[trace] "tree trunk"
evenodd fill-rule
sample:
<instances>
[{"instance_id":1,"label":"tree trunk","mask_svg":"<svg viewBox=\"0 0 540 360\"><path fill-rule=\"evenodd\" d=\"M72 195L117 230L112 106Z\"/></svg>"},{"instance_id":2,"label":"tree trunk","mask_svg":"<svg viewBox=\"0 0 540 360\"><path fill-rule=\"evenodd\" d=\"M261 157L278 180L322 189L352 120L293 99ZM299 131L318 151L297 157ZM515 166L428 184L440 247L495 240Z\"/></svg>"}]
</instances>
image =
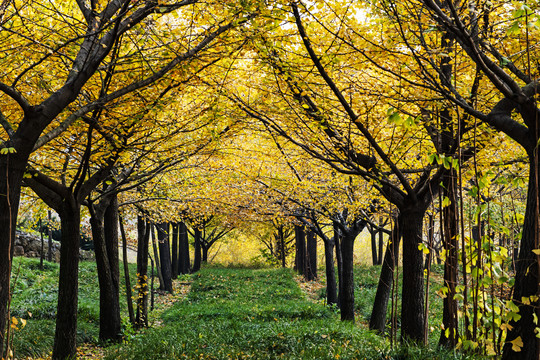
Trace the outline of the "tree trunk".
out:
<instances>
[{"instance_id":1,"label":"tree trunk","mask_svg":"<svg viewBox=\"0 0 540 360\"><path fill-rule=\"evenodd\" d=\"M107 257L111 274L111 281L113 293L111 297L105 306L110 317L107 321L109 325L108 335L106 340L110 340L115 342L121 340L122 335L121 330L120 303L120 284L119 255L118 246L119 242L118 231L119 218L118 209L118 200L116 194L112 194L109 206L106 208L104 220L104 228L105 242L107 250ZM100 314L103 310L103 307L100 307Z\"/></svg>"},{"instance_id":2,"label":"tree trunk","mask_svg":"<svg viewBox=\"0 0 540 360\"><path fill-rule=\"evenodd\" d=\"M327 304L330 305L337 304L337 287L335 271L333 250L334 250L334 240L329 240L325 241L324 240L325 252L326 279L326 286Z\"/></svg>"},{"instance_id":3,"label":"tree trunk","mask_svg":"<svg viewBox=\"0 0 540 360\"><path fill-rule=\"evenodd\" d=\"M295 225L296 252L296 258L295 262L296 266L296 271L301 275L306 275L306 253L305 232L303 226Z\"/></svg>"},{"instance_id":4,"label":"tree trunk","mask_svg":"<svg viewBox=\"0 0 540 360\"><path fill-rule=\"evenodd\" d=\"M187 228L184 222L180 222L179 225L179 269L180 273L185 274L190 274L190 263L189 242Z\"/></svg>"},{"instance_id":5,"label":"tree trunk","mask_svg":"<svg viewBox=\"0 0 540 360\"><path fill-rule=\"evenodd\" d=\"M394 271L398 262L399 256L399 248L401 237L398 220L394 220L394 226L387 245L379 279L376 293L369 325L369 329L374 330L382 334L385 330L386 324L386 315L393 282L394 282Z\"/></svg>"},{"instance_id":6,"label":"tree trunk","mask_svg":"<svg viewBox=\"0 0 540 360\"><path fill-rule=\"evenodd\" d=\"M94 245L99 285L100 311L100 317L99 338L103 341L118 341L121 336L121 328L119 304L118 280L113 273L115 270L111 267L112 261L110 257L114 258L114 253L109 254L110 246L107 242L113 240L114 234L108 234L109 238L107 238L105 227L105 213L102 204L98 204L91 212L91 216L90 220ZM108 224L108 232L113 231Z\"/></svg>"},{"instance_id":7,"label":"tree trunk","mask_svg":"<svg viewBox=\"0 0 540 360\"><path fill-rule=\"evenodd\" d=\"M151 236L152 245L155 264L156 269L160 284L159 290L165 290L165 287L163 278L161 270L161 263L158 251L157 241L153 223L149 224L149 229Z\"/></svg>"},{"instance_id":8,"label":"tree trunk","mask_svg":"<svg viewBox=\"0 0 540 360\"><path fill-rule=\"evenodd\" d=\"M172 231L172 255L171 259L172 269L172 277L173 279L177 279L179 271L178 251L179 237L179 227L178 223L171 223Z\"/></svg>"},{"instance_id":9,"label":"tree trunk","mask_svg":"<svg viewBox=\"0 0 540 360\"><path fill-rule=\"evenodd\" d=\"M512 330L507 333L507 340L503 350L503 360L537 360L539 356L539 339L536 338L535 329L537 326L535 323L535 310L539 305L538 301L530 301L530 304L524 304L521 298L527 298L538 295L538 256L532 251L538 248L536 236L538 236L537 201L538 198L537 187L534 175L536 170L534 164L534 157L530 155L530 173L528 185L527 199L522 236L516 268L515 282L513 294L513 301L519 308L520 319L516 321L511 321ZM511 341L513 341L520 336L523 343L521 351L517 352L513 351Z\"/></svg>"},{"instance_id":10,"label":"tree trunk","mask_svg":"<svg viewBox=\"0 0 540 360\"><path fill-rule=\"evenodd\" d=\"M341 232L337 226L337 224L334 224L334 241L336 256L337 267L338 273L338 291L337 306L341 308L342 285L343 284L342 280L343 266L342 252L341 248L342 238Z\"/></svg>"},{"instance_id":11,"label":"tree trunk","mask_svg":"<svg viewBox=\"0 0 540 360\"><path fill-rule=\"evenodd\" d=\"M450 173L443 178L442 196L450 198L450 204L443 208L443 245L446 255L444 265L444 285L448 290L447 295L443 300L443 328L439 340L439 345L455 348L458 342L458 315L457 300L455 299L457 282L458 262L458 228L456 187L457 189L457 176L456 172L453 168Z\"/></svg>"},{"instance_id":12,"label":"tree trunk","mask_svg":"<svg viewBox=\"0 0 540 360\"><path fill-rule=\"evenodd\" d=\"M306 280L311 281L317 278L317 237L315 233L309 228L306 233L306 247L307 251L306 262Z\"/></svg>"},{"instance_id":13,"label":"tree trunk","mask_svg":"<svg viewBox=\"0 0 540 360\"><path fill-rule=\"evenodd\" d=\"M280 259L282 268L286 268L286 242L283 228L283 224L278 227L278 233L280 245Z\"/></svg>"},{"instance_id":14,"label":"tree trunk","mask_svg":"<svg viewBox=\"0 0 540 360\"><path fill-rule=\"evenodd\" d=\"M377 245L377 231L373 228L368 228L370 233L371 244L372 260L372 264L374 265L378 265L377 260L378 260Z\"/></svg>"},{"instance_id":15,"label":"tree trunk","mask_svg":"<svg viewBox=\"0 0 540 360\"><path fill-rule=\"evenodd\" d=\"M208 261L208 255L209 247L205 245L201 244L202 254L202 263L206 264Z\"/></svg>"},{"instance_id":16,"label":"tree trunk","mask_svg":"<svg viewBox=\"0 0 540 360\"><path fill-rule=\"evenodd\" d=\"M20 196L22 178L28 157L21 156L20 152L13 154L0 155L0 194L8 194L8 196L0 196L0 320L0 359L4 349L4 336L6 332L6 320L8 316L8 304L10 296L10 282L11 268L13 253L13 248Z\"/></svg>"},{"instance_id":17,"label":"tree trunk","mask_svg":"<svg viewBox=\"0 0 540 360\"><path fill-rule=\"evenodd\" d=\"M423 252L419 250L419 246L422 242L422 237L423 219L425 212L425 208L417 205L400 209L400 223L399 227L402 233L403 239L403 272L402 295L401 330L401 340L412 341L422 345L425 331L424 324L424 273Z\"/></svg>"},{"instance_id":18,"label":"tree trunk","mask_svg":"<svg viewBox=\"0 0 540 360\"><path fill-rule=\"evenodd\" d=\"M194 260L192 272L194 273L200 270L201 266L201 260L202 256L201 251L201 231L195 227L194 232Z\"/></svg>"},{"instance_id":19,"label":"tree trunk","mask_svg":"<svg viewBox=\"0 0 540 360\"><path fill-rule=\"evenodd\" d=\"M135 326L139 328L148 327L148 279L147 275L148 271L149 241L150 233L149 228L151 225L139 215L137 218L137 238L138 242L137 247L137 284L138 290Z\"/></svg>"},{"instance_id":20,"label":"tree trunk","mask_svg":"<svg viewBox=\"0 0 540 360\"><path fill-rule=\"evenodd\" d=\"M48 213L48 221L49 219L48 226L48 249L47 260L50 262L52 262L52 223L51 210L49 210Z\"/></svg>"},{"instance_id":21,"label":"tree trunk","mask_svg":"<svg viewBox=\"0 0 540 360\"><path fill-rule=\"evenodd\" d=\"M160 262L161 270L163 281L164 290L172 294L173 293L172 280L172 270L170 252L170 244L168 230L168 223L162 223L157 226L158 232L158 241Z\"/></svg>"},{"instance_id":22,"label":"tree trunk","mask_svg":"<svg viewBox=\"0 0 540 360\"><path fill-rule=\"evenodd\" d=\"M355 321L354 306L354 264L353 260L354 250L354 243L357 233L345 233L342 238L342 243L341 250L343 263L342 264L342 274L340 280L341 287L340 285L341 315L341 321Z\"/></svg>"},{"instance_id":23,"label":"tree trunk","mask_svg":"<svg viewBox=\"0 0 540 360\"><path fill-rule=\"evenodd\" d=\"M128 259L127 250L127 237L126 235L122 217L119 215L119 222L122 239L122 253L124 276L125 280L126 300L127 305L130 324L135 324L135 318L133 306L132 295L131 281L130 276Z\"/></svg>"},{"instance_id":24,"label":"tree trunk","mask_svg":"<svg viewBox=\"0 0 540 360\"><path fill-rule=\"evenodd\" d=\"M56 327L52 358L53 360L75 358L77 354L76 349L77 314L78 298L78 274L79 252L80 220L80 204L77 204L72 198L63 201L62 208L59 212L61 223L61 239L58 299L56 319Z\"/></svg>"},{"instance_id":25,"label":"tree trunk","mask_svg":"<svg viewBox=\"0 0 540 360\"><path fill-rule=\"evenodd\" d=\"M382 265L383 260L383 256L384 240L384 233L383 231L379 231L378 236L379 241L378 244L378 254L377 265ZM382 222L379 226L383 226Z\"/></svg>"}]
</instances>

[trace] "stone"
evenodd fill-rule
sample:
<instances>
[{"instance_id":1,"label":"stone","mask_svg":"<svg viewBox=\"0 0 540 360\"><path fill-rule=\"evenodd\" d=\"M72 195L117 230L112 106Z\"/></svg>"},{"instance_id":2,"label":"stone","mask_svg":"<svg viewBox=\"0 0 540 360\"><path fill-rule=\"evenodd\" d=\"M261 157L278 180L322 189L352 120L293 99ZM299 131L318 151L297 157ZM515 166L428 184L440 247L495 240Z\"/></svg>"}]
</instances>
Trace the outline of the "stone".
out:
<instances>
[{"instance_id":1,"label":"stone","mask_svg":"<svg viewBox=\"0 0 540 360\"><path fill-rule=\"evenodd\" d=\"M14 256L24 256L25 254L24 247L20 245L15 245L14 248Z\"/></svg>"}]
</instances>

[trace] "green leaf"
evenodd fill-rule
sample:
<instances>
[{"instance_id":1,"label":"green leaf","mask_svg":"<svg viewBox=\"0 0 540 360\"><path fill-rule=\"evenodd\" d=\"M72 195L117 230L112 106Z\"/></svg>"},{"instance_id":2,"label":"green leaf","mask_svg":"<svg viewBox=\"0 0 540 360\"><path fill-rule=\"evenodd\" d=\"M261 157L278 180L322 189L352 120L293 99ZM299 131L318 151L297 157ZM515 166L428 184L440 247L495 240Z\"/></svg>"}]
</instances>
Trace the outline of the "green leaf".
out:
<instances>
[{"instance_id":1,"label":"green leaf","mask_svg":"<svg viewBox=\"0 0 540 360\"><path fill-rule=\"evenodd\" d=\"M442 204L441 205L443 208L448 206L451 205L451 199L450 201L449 197L445 196L442 201Z\"/></svg>"},{"instance_id":2,"label":"green leaf","mask_svg":"<svg viewBox=\"0 0 540 360\"><path fill-rule=\"evenodd\" d=\"M16 153L16 149L12 147L5 147L1 149L0 150L0 154L4 155L10 153Z\"/></svg>"}]
</instances>

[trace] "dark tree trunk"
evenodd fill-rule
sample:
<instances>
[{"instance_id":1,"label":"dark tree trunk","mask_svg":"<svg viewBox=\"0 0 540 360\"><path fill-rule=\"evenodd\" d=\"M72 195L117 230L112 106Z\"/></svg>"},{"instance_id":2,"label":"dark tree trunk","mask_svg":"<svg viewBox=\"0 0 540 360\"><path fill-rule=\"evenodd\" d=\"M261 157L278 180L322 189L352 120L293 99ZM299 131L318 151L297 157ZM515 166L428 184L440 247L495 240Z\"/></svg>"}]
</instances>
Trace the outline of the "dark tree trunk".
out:
<instances>
[{"instance_id":1,"label":"dark tree trunk","mask_svg":"<svg viewBox=\"0 0 540 360\"><path fill-rule=\"evenodd\" d=\"M337 269L338 273L338 291L337 306L341 308L341 297L343 292L342 287L343 282L342 279L343 268L342 249L341 251L342 237L341 232L335 223L334 226L334 240L336 256Z\"/></svg>"},{"instance_id":2,"label":"dark tree trunk","mask_svg":"<svg viewBox=\"0 0 540 360\"><path fill-rule=\"evenodd\" d=\"M194 232L194 260L192 272L194 273L200 270L201 266L202 251L201 248L201 231L195 227Z\"/></svg>"},{"instance_id":3,"label":"dark tree trunk","mask_svg":"<svg viewBox=\"0 0 540 360\"><path fill-rule=\"evenodd\" d=\"M372 260L372 264L374 265L378 265L377 260L378 260L377 245L377 232L374 228L370 228L369 230L370 234L371 244Z\"/></svg>"},{"instance_id":4,"label":"dark tree trunk","mask_svg":"<svg viewBox=\"0 0 540 360\"><path fill-rule=\"evenodd\" d=\"M148 274L148 265L150 228L151 224L140 216L137 216L137 242L138 240L137 249L137 281L138 291L137 300L136 319L135 323L137 328L148 327L148 289L149 291L147 272Z\"/></svg>"},{"instance_id":5,"label":"dark tree trunk","mask_svg":"<svg viewBox=\"0 0 540 360\"><path fill-rule=\"evenodd\" d=\"M379 279L371 316L369 324L369 328L383 334L386 326L386 315L393 282L394 282L394 271L398 262L399 256L399 248L401 236L399 229L399 221L395 220L391 235L387 245Z\"/></svg>"},{"instance_id":6,"label":"dark tree trunk","mask_svg":"<svg viewBox=\"0 0 540 360\"><path fill-rule=\"evenodd\" d=\"M278 227L278 234L280 245L280 259L282 268L286 268L286 242L283 228L283 224Z\"/></svg>"},{"instance_id":7,"label":"dark tree trunk","mask_svg":"<svg viewBox=\"0 0 540 360\"><path fill-rule=\"evenodd\" d=\"M149 227L150 232L154 258L156 270L159 279L160 285L159 290L165 290L165 287L163 278L161 270L161 263L159 255L156 236L154 228L155 225L152 222ZM152 273L152 277L153 279L153 275Z\"/></svg>"},{"instance_id":8,"label":"dark tree trunk","mask_svg":"<svg viewBox=\"0 0 540 360\"><path fill-rule=\"evenodd\" d=\"M48 249L47 260L50 262L52 262L52 223L51 210L49 210L48 213L48 221L49 219L48 226Z\"/></svg>"},{"instance_id":9,"label":"dark tree trunk","mask_svg":"<svg viewBox=\"0 0 540 360\"><path fill-rule=\"evenodd\" d=\"M401 329L401 336L403 340L412 341L419 344L423 343L425 330L424 325L424 273L423 252L419 250L419 246L422 242L422 237L423 219L425 212L425 207L417 205L400 209L400 223L399 227L401 231L403 239L403 273L402 296Z\"/></svg>"},{"instance_id":10,"label":"dark tree trunk","mask_svg":"<svg viewBox=\"0 0 540 360\"><path fill-rule=\"evenodd\" d=\"M325 251L326 280L326 286L327 304L330 305L337 304L337 287L335 271L333 250L334 250L334 239L328 239L330 240L324 241Z\"/></svg>"},{"instance_id":11,"label":"dark tree trunk","mask_svg":"<svg viewBox=\"0 0 540 360\"><path fill-rule=\"evenodd\" d=\"M357 233L345 233L342 238L341 246L342 260L343 260L342 267L342 274L340 280L341 287L340 285L341 321L355 321L354 306L354 264L353 260L354 250L354 243Z\"/></svg>"},{"instance_id":12,"label":"dark tree trunk","mask_svg":"<svg viewBox=\"0 0 540 360\"><path fill-rule=\"evenodd\" d=\"M179 225L179 272L183 274L190 274L190 261L189 244L188 233L187 228L184 222L180 222Z\"/></svg>"},{"instance_id":13,"label":"dark tree trunk","mask_svg":"<svg viewBox=\"0 0 540 360\"><path fill-rule=\"evenodd\" d=\"M15 154L0 155L0 194L8 194L8 196L0 196L0 320L0 359L4 349L4 336L6 332L6 322L5 320L8 316L8 304L10 296L10 280L12 259L16 225L20 198L21 184L28 157L21 156L20 150Z\"/></svg>"},{"instance_id":14,"label":"dark tree trunk","mask_svg":"<svg viewBox=\"0 0 540 360\"><path fill-rule=\"evenodd\" d=\"M59 279L58 300L56 320L56 329L52 357L55 360L62 360L76 357L76 340L77 318L78 294L78 275L79 253L80 219L80 206L73 198L63 201L62 208L58 211L61 221L61 234L60 266Z\"/></svg>"},{"instance_id":15,"label":"dark tree trunk","mask_svg":"<svg viewBox=\"0 0 540 360\"><path fill-rule=\"evenodd\" d=\"M458 342L458 315L457 300L455 299L457 282L458 262L458 230L457 207L457 199L456 192L457 184L456 180L457 176L456 171L452 169L450 173L443 178L442 196L450 198L450 204L443 208L443 245L446 255L444 265L444 285L448 290L447 295L443 300L443 327L439 340L440 345L454 348Z\"/></svg>"},{"instance_id":16,"label":"dark tree trunk","mask_svg":"<svg viewBox=\"0 0 540 360\"><path fill-rule=\"evenodd\" d=\"M296 258L295 262L296 266L296 271L301 275L306 275L306 251L305 232L303 226L295 225L295 229L296 251Z\"/></svg>"},{"instance_id":17,"label":"dark tree trunk","mask_svg":"<svg viewBox=\"0 0 540 360\"><path fill-rule=\"evenodd\" d=\"M110 221L107 229L105 229L105 210L102 203L92 207L90 221L92 230L98 277L99 286L100 310L100 319L99 338L103 341L118 341L121 337L121 327L119 303L118 279L114 273L115 271L112 266L113 258L115 257L114 253L109 253L111 247L108 241L114 242L114 236ZM118 258L116 258L116 268L118 268ZM108 216L112 216L109 211ZM106 232L109 233L107 238ZM118 252L116 249L116 257Z\"/></svg>"},{"instance_id":18,"label":"dark tree trunk","mask_svg":"<svg viewBox=\"0 0 540 360\"><path fill-rule=\"evenodd\" d=\"M121 329L120 304L120 298L119 291L120 287L119 254L118 247L119 243L118 232L119 217L118 210L118 200L116 194L112 194L109 206L106 208L104 220L104 228L105 242L107 250L107 257L111 274L111 283L113 292L106 305L110 317L107 321L109 330L107 331L108 337L103 339L114 341L120 341L122 336ZM104 307L100 306L100 314Z\"/></svg>"},{"instance_id":19,"label":"dark tree trunk","mask_svg":"<svg viewBox=\"0 0 540 360\"><path fill-rule=\"evenodd\" d=\"M306 233L306 246L307 252L306 261L307 259L306 266L306 280L311 281L317 278L317 237L315 233L309 228Z\"/></svg>"},{"instance_id":20,"label":"dark tree trunk","mask_svg":"<svg viewBox=\"0 0 540 360\"><path fill-rule=\"evenodd\" d=\"M532 251L539 248L536 238L538 235L537 200L538 199L537 186L534 175L536 171L534 164L534 157L530 155L530 173L528 185L527 199L522 236L516 268L515 282L513 294L513 301L519 308L520 319L517 321L511 321L512 330L508 331L507 340L503 350L503 360L538 360L540 345L535 333L535 312L539 305L538 301L530 301L530 304L524 304L521 298L527 298L538 295L538 256ZM519 352L513 351L511 342L520 336L523 343L523 346Z\"/></svg>"},{"instance_id":21,"label":"dark tree trunk","mask_svg":"<svg viewBox=\"0 0 540 360\"><path fill-rule=\"evenodd\" d=\"M127 249L127 237L126 235L122 217L119 215L119 222L122 240L122 254L124 275L125 283L126 297L126 301L130 323L131 324L135 324L135 317L132 298L133 298L129 268Z\"/></svg>"},{"instance_id":22,"label":"dark tree trunk","mask_svg":"<svg viewBox=\"0 0 540 360\"><path fill-rule=\"evenodd\" d=\"M168 223L162 223L157 226L158 232L158 240L160 263L164 289L165 290L172 294L173 293L172 280L172 270L170 252L170 244L168 230Z\"/></svg>"},{"instance_id":23,"label":"dark tree trunk","mask_svg":"<svg viewBox=\"0 0 540 360\"><path fill-rule=\"evenodd\" d=\"M44 240L43 229L42 220L40 217L39 224L40 238L41 242L40 253L40 270L43 270L44 266Z\"/></svg>"},{"instance_id":24,"label":"dark tree trunk","mask_svg":"<svg viewBox=\"0 0 540 360\"><path fill-rule=\"evenodd\" d=\"M209 247L201 244L202 254L202 263L205 263L205 265L208 261L208 255Z\"/></svg>"},{"instance_id":25,"label":"dark tree trunk","mask_svg":"<svg viewBox=\"0 0 540 360\"><path fill-rule=\"evenodd\" d=\"M381 265L383 261L383 255L384 239L383 237L384 233L383 231L379 231L378 237L379 241L378 246L378 254L377 265ZM379 224L382 226L383 226L383 224Z\"/></svg>"},{"instance_id":26,"label":"dark tree trunk","mask_svg":"<svg viewBox=\"0 0 540 360\"><path fill-rule=\"evenodd\" d=\"M179 227L178 223L173 223L171 224L172 230L172 255L171 259L172 267L172 277L173 279L177 279L179 271L178 251L179 237Z\"/></svg>"}]
</instances>

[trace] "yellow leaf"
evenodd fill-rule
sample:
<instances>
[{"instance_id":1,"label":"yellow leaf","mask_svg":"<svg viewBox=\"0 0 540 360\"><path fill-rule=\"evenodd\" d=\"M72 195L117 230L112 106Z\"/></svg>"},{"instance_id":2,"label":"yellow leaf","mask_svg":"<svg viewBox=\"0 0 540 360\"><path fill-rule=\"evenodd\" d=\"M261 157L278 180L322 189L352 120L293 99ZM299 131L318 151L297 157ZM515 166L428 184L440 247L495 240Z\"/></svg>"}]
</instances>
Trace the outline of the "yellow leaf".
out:
<instances>
[{"instance_id":1,"label":"yellow leaf","mask_svg":"<svg viewBox=\"0 0 540 360\"><path fill-rule=\"evenodd\" d=\"M536 255L540 255L540 249L533 249L532 252L536 254Z\"/></svg>"},{"instance_id":2,"label":"yellow leaf","mask_svg":"<svg viewBox=\"0 0 540 360\"><path fill-rule=\"evenodd\" d=\"M517 338L510 342L512 345L512 350L515 352L520 352L522 347L524 346L523 342L520 335Z\"/></svg>"}]
</instances>

